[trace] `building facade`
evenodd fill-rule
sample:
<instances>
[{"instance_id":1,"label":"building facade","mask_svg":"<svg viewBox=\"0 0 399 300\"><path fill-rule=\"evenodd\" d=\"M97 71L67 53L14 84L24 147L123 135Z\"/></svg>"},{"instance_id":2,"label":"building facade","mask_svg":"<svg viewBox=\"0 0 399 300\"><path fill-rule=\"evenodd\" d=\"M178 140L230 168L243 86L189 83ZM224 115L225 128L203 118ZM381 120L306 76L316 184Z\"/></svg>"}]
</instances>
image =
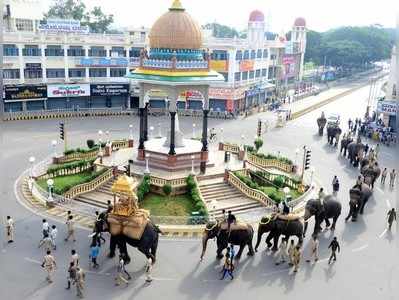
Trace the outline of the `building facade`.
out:
<instances>
[{"instance_id":1,"label":"building facade","mask_svg":"<svg viewBox=\"0 0 399 300\"><path fill-rule=\"evenodd\" d=\"M78 22L69 20L50 20L45 24L40 23L41 16L30 13L25 15L21 11L36 0L8 0L6 4L3 53L4 101L4 112L48 110L79 110L95 108L113 108L130 109L138 107L139 89L134 82L130 82L125 76L139 65L140 50L147 48L149 30L145 28L127 30L122 34L92 34ZM269 41L265 36L265 18L261 11L253 11L250 15L248 23L248 37L244 39L225 39L212 37L204 32L204 52L211 52L210 67L224 76L224 82L212 84L209 91L210 110L237 112L272 101L280 84L287 78L287 62L294 66L291 76L300 70L303 60L286 60L285 55L289 43L280 37ZM197 92L189 91L180 96L179 109L200 109L201 103ZM160 108L164 105L165 95L159 91L152 91L151 96L150 107ZM303 41L304 35L293 35L297 41ZM299 29L306 33L305 25ZM296 20L293 29L298 27Z\"/></svg>"}]
</instances>

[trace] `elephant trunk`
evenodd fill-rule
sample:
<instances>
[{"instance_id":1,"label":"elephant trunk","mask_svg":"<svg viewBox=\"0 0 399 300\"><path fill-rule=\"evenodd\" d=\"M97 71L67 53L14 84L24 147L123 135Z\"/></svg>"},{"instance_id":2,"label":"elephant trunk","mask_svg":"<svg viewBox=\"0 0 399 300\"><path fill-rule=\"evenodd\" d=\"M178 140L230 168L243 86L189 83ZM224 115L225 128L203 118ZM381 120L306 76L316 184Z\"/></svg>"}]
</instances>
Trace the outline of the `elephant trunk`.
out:
<instances>
[{"instance_id":1,"label":"elephant trunk","mask_svg":"<svg viewBox=\"0 0 399 300\"><path fill-rule=\"evenodd\" d=\"M305 237L307 231L308 225L308 221L311 216L312 216L308 209L305 209L304 220L304 224L303 237Z\"/></svg>"},{"instance_id":2,"label":"elephant trunk","mask_svg":"<svg viewBox=\"0 0 399 300\"><path fill-rule=\"evenodd\" d=\"M207 232L204 232L202 239L202 251L200 259L202 260L206 251L208 239L209 239Z\"/></svg>"},{"instance_id":3,"label":"elephant trunk","mask_svg":"<svg viewBox=\"0 0 399 300\"><path fill-rule=\"evenodd\" d=\"M258 228L257 237L257 241L255 247L255 252L257 252L260 242L264 232L263 226L260 224Z\"/></svg>"}]
</instances>

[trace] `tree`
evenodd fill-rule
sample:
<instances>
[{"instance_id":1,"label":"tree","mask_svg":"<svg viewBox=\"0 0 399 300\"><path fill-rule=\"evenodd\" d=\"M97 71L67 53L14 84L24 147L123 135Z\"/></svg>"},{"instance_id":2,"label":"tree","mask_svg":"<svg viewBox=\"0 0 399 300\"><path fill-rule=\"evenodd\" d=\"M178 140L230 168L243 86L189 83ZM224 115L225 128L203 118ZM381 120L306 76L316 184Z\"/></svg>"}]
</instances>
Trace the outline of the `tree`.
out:
<instances>
[{"instance_id":1,"label":"tree","mask_svg":"<svg viewBox=\"0 0 399 300\"><path fill-rule=\"evenodd\" d=\"M307 33L307 37L305 55L305 61L308 62L313 62L318 65L320 65L323 63L322 52L321 54L322 33L317 32L315 31L309 30Z\"/></svg>"},{"instance_id":2,"label":"tree","mask_svg":"<svg viewBox=\"0 0 399 300\"><path fill-rule=\"evenodd\" d=\"M168 184L164 184L162 188L163 191L165 195L169 198L169 194L170 195L172 191L172 187L171 185L167 183Z\"/></svg>"},{"instance_id":3,"label":"tree","mask_svg":"<svg viewBox=\"0 0 399 300\"><path fill-rule=\"evenodd\" d=\"M102 33L108 31L108 27L113 23L114 19L113 14L107 15L103 13L100 7L94 7L89 13L86 9L86 7L82 0L53 0L53 5L49 8L48 12L44 16L45 20L50 18L69 19L80 21L82 26L88 26L91 32Z\"/></svg>"},{"instance_id":4,"label":"tree","mask_svg":"<svg viewBox=\"0 0 399 300\"><path fill-rule=\"evenodd\" d=\"M260 138L256 138L254 142L254 144L257 152L263 145L263 140Z\"/></svg>"},{"instance_id":5,"label":"tree","mask_svg":"<svg viewBox=\"0 0 399 300\"><path fill-rule=\"evenodd\" d=\"M239 37L240 35L236 29L235 28L224 25L217 23L208 23L202 27L205 29L212 30L212 34L214 37L221 38L228 38Z\"/></svg>"}]
</instances>

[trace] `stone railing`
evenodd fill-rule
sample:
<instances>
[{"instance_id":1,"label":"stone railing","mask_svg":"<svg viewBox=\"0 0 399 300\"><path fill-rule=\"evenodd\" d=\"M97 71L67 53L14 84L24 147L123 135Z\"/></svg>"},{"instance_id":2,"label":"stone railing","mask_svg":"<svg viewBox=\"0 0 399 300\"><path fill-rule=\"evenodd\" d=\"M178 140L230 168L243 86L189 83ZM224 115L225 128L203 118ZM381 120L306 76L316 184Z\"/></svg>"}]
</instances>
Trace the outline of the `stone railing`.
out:
<instances>
[{"instance_id":1,"label":"stone railing","mask_svg":"<svg viewBox=\"0 0 399 300\"><path fill-rule=\"evenodd\" d=\"M267 159L259 157L255 154L247 152L247 160L251 163L258 166L265 168L275 168L288 173L292 173L292 165L281 161L277 159Z\"/></svg>"},{"instance_id":2,"label":"stone railing","mask_svg":"<svg viewBox=\"0 0 399 300\"><path fill-rule=\"evenodd\" d=\"M228 177L228 183L235 187L236 188L248 197L252 199L256 200L268 208L272 208L275 206L274 201L261 191L253 189L249 187L245 184L237 177L231 172L229 172Z\"/></svg>"},{"instance_id":3,"label":"stone railing","mask_svg":"<svg viewBox=\"0 0 399 300\"><path fill-rule=\"evenodd\" d=\"M198 61L192 60L194 61L177 61L176 64L176 69L207 69L208 67L208 62L206 61Z\"/></svg>"},{"instance_id":4,"label":"stone railing","mask_svg":"<svg viewBox=\"0 0 399 300\"><path fill-rule=\"evenodd\" d=\"M52 173L45 173L34 178L37 179L35 180L54 178L55 177L71 175L77 174L82 172L93 168L93 165L88 163L85 166L73 168L74 169L68 169L64 168L59 170L59 171Z\"/></svg>"},{"instance_id":5,"label":"stone railing","mask_svg":"<svg viewBox=\"0 0 399 300\"><path fill-rule=\"evenodd\" d=\"M119 149L129 148L129 141L127 140L115 140L113 141L112 142L112 146L113 150L114 148Z\"/></svg>"},{"instance_id":6,"label":"stone railing","mask_svg":"<svg viewBox=\"0 0 399 300\"><path fill-rule=\"evenodd\" d=\"M142 65L143 63L143 67L153 68L166 69L171 69L173 66L172 61L168 60L163 60L149 59L145 59L147 60L143 60Z\"/></svg>"},{"instance_id":7,"label":"stone railing","mask_svg":"<svg viewBox=\"0 0 399 300\"><path fill-rule=\"evenodd\" d=\"M96 158L98 154L98 150L97 149L89 152L76 152L63 156L54 158L54 163L59 164L61 164L77 160L89 160L94 159Z\"/></svg>"},{"instance_id":8,"label":"stone railing","mask_svg":"<svg viewBox=\"0 0 399 300\"><path fill-rule=\"evenodd\" d=\"M112 173L112 168L104 172L104 173L93 180L87 183L84 183L73 187L67 191L63 196L67 199L72 199L81 194L93 191L94 190L112 178L113 174Z\"/></svg>"},{"instance_id":9,"label":"stone railing","mask_svg":"<svg viewBox=\"0 0 399 300\"><path fill-rule=\"evenodd\" d=\"M183 178L167 179L159 177L154 176L150 176L150 184L158 187L162 187L166 184L170 184L172 188L186 186L186 179L184 176Z\"/></svg>"},{"instance_id":10,"label":"stone railing","mask_svg":"<svg viewBox=\"0 0 399 300\"><path fill-rule=\"evenodd\" d=\"M236 144L222 143L220 143L219 150L222 151L228 151L233 154L239 154L240 152L240 146Z\"/></svg>"}]
</instances>

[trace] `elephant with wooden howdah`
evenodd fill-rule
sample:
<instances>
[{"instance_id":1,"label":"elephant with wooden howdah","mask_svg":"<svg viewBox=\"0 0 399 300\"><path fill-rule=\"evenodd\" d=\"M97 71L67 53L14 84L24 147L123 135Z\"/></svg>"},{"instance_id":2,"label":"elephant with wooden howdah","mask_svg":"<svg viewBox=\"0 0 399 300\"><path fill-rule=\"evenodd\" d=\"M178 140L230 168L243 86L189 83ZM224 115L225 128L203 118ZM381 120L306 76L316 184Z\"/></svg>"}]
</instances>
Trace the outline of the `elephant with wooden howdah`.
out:
<instances>
[{"instance_id":1,"label":"elephant with wooden howdah","mask_svg":"<svg viewBox=\"0 0 399 300\"><path fill-rule=\"evenodd\" d=\"M354 167L358 167L359 165L359 163L363 156L364 152L365 145L361 142L360 137L356 142L354 141L350 143L347 147L348 153L348 157L350 161L350 162Z\"/></svg>"},{"instance_id":2,"label":"elephant with wooden howdah","mask_svg":"<svg viewBox=\"0 0 399 300\"><path fill-rule=\"evenodd\" d=\"M341 128L338 126L327 126L327 133L328 143L331 145L337 146L339 141L339 138L342 132ZM334 141L335 138L335 143Z\"/></svg>"},{"instance_id":3,"label":"elephant with wooden howdah","mask_svg":"<svg viewBox=\"0 0 399 300\"><path fill-rule=\"evenodd\" d=\"M324 113L322 113L321 118L320 116L317 120L318 130L319 136L322 136L323 134L324 128L327 122L327 120L324 115Z\"/></svg>"},{"instance_id":4,"label":"elephant with wooden howdah","mask_svg":"<svg viewBox=\"0 0 399 300\"><path fill-rule=\"evenodd\" d=\"M319 199L312 199L308 200L305 206L305 210L304 219L305 220L304 235L305 236L307 230L308 224L308 219L315 215L315 225L313 235L317 235L322 229L321 224L324 220L326 224L326 228L330 227L330 223L329 219L333 219L331 226L331 230L334 230L337 221L341 213L342 207L341 203L336 200L335 196L331 195L324 196L323 204Z\"/></svg>"},{"instance_id":5,"label":"elephant with wooden howdah","mask_svg":"<svg viewBox=\"0 0 399 300\"><path fill-rule=\"evenodd\" d=\"M216 237L217 247L217 258L219 259L223 258L223 250L227 248L229 244L235 245L239 246L239 250L236 255L236 259L240 258L245 247L248 246L248 255L254 255L254 251L252 243L254 232L253 227L247 223L243 223L231 224L229 229L226 221L219 221L215 222L211 222L207 223L206 227L203 234L202 243L203 247L201 255L201 261L206 251L207 245L208 240Z\"/></svg>"},{"instance_id":6,"label":"elephant with wooden howdah","mask_svg":"<svg viewBox=\"0 0 399 300\"><path fill-rule=\"evenodd\" d=\"M364 177L364 181L369 187L374 188L374 184L375 182L381 174L381 169L376 161L374 162L368 162L368 164L362 166L361 169L361 173Z\"/></svg>"},{"instance_id":7,"label":"elephant with wooden howdah","mask_svg":"<svg viewBox=\"0 0 399 300\"><path fill-rule=\"evenodd\" d=\"M345 157L347 156L347 150L348 146L352 141L353 143L353 139L350 137L344 135L344 136L341 140L340 146L341 145L340 149L340 153Z\"/></svg>"},{"instance_id":8,"label":"elephant with wooden howdah","mask_svg":"<svg viewBox=\"0 0 399 300\"><path fill-rule=\"evenodd\" d=\"M256 252L262 239L263 234L269 232L266 241L267 247L270 248L273 246L272 250L275 251L277 250L279 238L282 234L287 241L291 236L297 236L300 246L303 241L303 222L300 217L293 215L272 215L263 217L258 226L258 231L257 240L255 248ZM273 244L270 242L273 238Z\"/></svg>"},{"instance_id":9,"label":"elephant with wooden howdah","mask_svg":"<svg viewBox=\"0 0 399 300\"><path fill-rule=\"evenodd\" d=\"M346 218L345 217L345 221L352 217L352 222L356 222L358 214L363 214L365 205L371 196L372 195L372 191L368 186L367 184L363 183L360 185L356 185L352 187L349 191L350 200L349 203L350 210Z\"/></svg>"},{"instance_id":10,"label":"elephant with wooden howdah","mask_svg":"<svg viewBox=\"0 0 399 300\"><path fill-rule=\"evenodd\" d=\"M111 235L110 240L110 250L109 257L114 257L116 248L118 246L120 252L126 254L127 260L130 261L127 250L127 244L128 244L136 248L148 258L152 259L154 264L156 260L156 253L158 245L159 233L161 233L158 227L154 225L151 221L148 221L139 239L134 238L129 229L130 217L122 217L115 221L115 217L106 212L102 212L95 224L94 232L98 234L102 232L110 232Z\"/></svg>"}]
</instances>

